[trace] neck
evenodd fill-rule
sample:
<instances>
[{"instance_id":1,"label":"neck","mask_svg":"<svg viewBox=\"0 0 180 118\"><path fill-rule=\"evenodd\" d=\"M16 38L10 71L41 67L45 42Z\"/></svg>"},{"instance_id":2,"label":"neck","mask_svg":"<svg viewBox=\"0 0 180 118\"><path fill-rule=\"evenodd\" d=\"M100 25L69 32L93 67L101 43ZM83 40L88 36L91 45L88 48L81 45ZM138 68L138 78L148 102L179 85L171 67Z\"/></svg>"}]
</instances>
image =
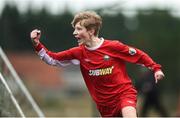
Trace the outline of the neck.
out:
<instances>
[{"instance_id":1,"label":"neck","mask_svg":"<svg viewBox=\"0 0 180 118\"><path fill-rule=\"evenodd\" d=\"M91 39L88 43L87 41L86 47L91 48L95 47L101 43L101 39L97 37L95 37L91 38Z\"/></svg>"}]
</instances>

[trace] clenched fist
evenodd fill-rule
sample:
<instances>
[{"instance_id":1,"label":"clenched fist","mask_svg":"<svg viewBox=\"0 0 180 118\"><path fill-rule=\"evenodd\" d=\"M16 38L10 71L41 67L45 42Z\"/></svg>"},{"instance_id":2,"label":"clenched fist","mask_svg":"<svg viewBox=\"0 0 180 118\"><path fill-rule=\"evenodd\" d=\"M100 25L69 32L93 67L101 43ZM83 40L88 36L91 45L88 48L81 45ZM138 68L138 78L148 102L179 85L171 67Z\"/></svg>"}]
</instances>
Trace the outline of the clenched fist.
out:
<instances>
[{"instance_id":1,"label":"clenched fist","mask_svg":"<svg viewBox=\"0 0 180 118\"><path fill-rule=\"evenodd\" d=\"M158 81L163 79L165 75L164 74L160 69L159 71L155 72L154 76L155 78L155 83L159 82Z\"/></svg>"},{"instance_id":2,"label":"clenched fist","mask_svg":"<svg viewBox=\"0 0 180 118\"><path fill-rule=\"evenodd\" d=\"M30 34L30 37L33 43L33 45L37 46L39 44L39 40L41 36L41 31L37 29L33 30Z\"/></svg>"}]
</instances>

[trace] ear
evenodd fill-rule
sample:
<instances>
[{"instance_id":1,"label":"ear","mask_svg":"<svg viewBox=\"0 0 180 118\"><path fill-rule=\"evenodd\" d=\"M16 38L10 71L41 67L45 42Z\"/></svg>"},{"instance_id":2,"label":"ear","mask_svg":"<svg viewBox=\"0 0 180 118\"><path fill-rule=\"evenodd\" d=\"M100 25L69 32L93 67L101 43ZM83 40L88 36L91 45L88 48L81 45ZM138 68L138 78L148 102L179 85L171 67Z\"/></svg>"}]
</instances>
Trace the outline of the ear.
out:
<instances>
[{"instance_id":1,"label":"ear","mask_svg":"<svg viewBox=\"0 0 180 118\"><path fill-rule=\"evenodd\" d=\"M92 28L88 30L88 31L91 36L95 34L95 30Z\"/></svg>"}]
</instances>

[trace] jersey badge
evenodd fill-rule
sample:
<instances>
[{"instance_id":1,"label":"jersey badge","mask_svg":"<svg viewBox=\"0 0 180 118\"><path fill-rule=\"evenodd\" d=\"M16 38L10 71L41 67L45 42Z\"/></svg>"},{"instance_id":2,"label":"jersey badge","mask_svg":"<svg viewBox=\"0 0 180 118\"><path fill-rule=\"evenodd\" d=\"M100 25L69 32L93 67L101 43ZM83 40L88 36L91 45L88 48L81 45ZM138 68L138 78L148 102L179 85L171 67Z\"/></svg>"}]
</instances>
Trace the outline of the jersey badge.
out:
<instances>
[{"instance_id":1,"label":"jersey badge","mask_svg":"<svg viewBox=\"0 0 180 118\"><path fill-rule=\"evenodd\" d=\"M105 56L103 57L105 61L107 61L111 58L107 55L103 55Z\"/></svg>"},{"instance_id":2,"label":"jersey badge","mask_svg":"<svg viewBox=\"0 0 180 118\"><path fill-rule=\"evenodd\" d=\"M129 48L129 54L131 55L135 55L136 54L136 50L133 48Z\"/></svg>"}]
</instances>

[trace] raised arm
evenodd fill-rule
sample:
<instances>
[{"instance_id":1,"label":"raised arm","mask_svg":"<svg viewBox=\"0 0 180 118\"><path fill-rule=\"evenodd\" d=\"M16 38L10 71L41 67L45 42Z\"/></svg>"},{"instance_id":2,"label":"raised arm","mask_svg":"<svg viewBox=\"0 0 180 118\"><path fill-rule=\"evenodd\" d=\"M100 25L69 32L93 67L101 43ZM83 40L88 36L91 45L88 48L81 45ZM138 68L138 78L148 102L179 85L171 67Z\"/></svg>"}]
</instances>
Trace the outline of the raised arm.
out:
<instances>
[{"instance_id":1,"label":"raised arm","mask_svg":"<svg viewBox=\"0 0 180 118\"><path fill-rule=\"evenodd\" d=\"M79 63L80 62L76 59L63 59L68 57L67 55L66 57L68 51L65 52L64 50L64 52L54 53L50 51L47 50L44 45L40 43L41 31L37 29L33 30L30 34L30 37L34 47L37 53L41 59L45 62L50 65L56 66L60 66L62 67L66 66L70 64L78 65Z\"/></svg>"}]
</instances>

